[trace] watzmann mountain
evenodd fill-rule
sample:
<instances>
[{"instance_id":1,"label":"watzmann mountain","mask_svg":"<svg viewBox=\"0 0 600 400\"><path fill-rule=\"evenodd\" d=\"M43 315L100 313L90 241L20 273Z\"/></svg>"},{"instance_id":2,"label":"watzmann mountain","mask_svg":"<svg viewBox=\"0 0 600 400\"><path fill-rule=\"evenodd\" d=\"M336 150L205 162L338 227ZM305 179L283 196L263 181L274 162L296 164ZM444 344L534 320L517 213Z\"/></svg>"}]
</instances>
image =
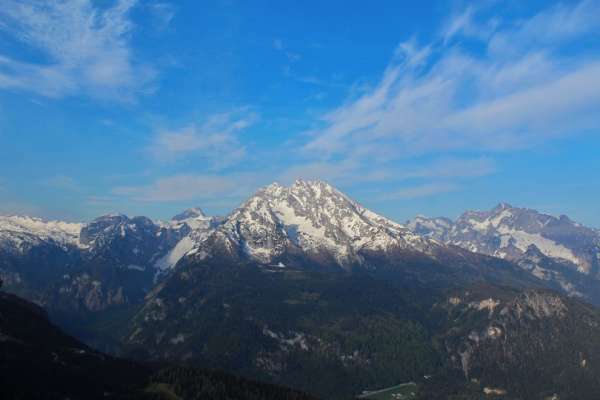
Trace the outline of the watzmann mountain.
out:
<instances>
[{"instance_id":1,"label":"watzmann mountain","mask_svg":"<svg viewBox=\"0 0 600 400\"><path fill-rule=\"evenodd\" d=\"M422 398L444 398L451 394L474 400L491 393L514 399L592 399L599 389L600 313L591 303L598 304L598 232L568 220L502 204L490 212L467 212L456 221L419 217L403 226L366 209L324 181L297 181L288 187L274 183L260 190L224 218L208 217L198 208L186 210L167 222L120 215L104 215L87 224L71 224L20 216L0 217L0 274L6 289L43 305L57 324L94 347L141 361L180 363L228 371L249 378L287 386L326 398L341 399L404 382L415 382ZM530 371L525 379L515 371Z\"/></svg>"}]
</instances>

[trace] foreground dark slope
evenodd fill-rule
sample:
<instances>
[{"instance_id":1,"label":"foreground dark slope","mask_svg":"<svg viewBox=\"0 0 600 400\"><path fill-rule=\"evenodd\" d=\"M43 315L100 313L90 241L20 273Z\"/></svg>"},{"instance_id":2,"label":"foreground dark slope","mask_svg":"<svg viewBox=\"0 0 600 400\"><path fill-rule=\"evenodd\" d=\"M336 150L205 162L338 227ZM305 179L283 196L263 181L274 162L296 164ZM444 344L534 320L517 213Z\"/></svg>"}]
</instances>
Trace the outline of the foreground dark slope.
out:
<instances>
[{"instance_id":1,"label":"foreground dark slope","mask_svg":"<svg viewBox=\"0 0 600 400\"><path fill-rule=\"evenodd\" d=\"M62 398L66 397L85 398L102 397L104 393L115 395L126 393L132 389L141 387L150 371L141 365L108 357L89 348L73 338L65 334L47 320L44 310L35 305L12 295L0 293L0 345L2 356L0 363L0 376L4 398Z\"/></svg>"},{"instance_id":2,"label":"foreground dark slope","mask_svg":"<svg viewBox=\"0 0 600 400\"><path fill-rule=\"evenodd\" d=\"M169 367L159 370L156 365L151 366L111 357L93 350L61 331L49 322L43 309L13 295L0 293L0 388L3 399L104 399L108 398L123 399L235 399L270 399L299 400L312 398L301 393L270 385L244 380L224 373L214 372L185 367Z\"/></svg>"}]
</instances>

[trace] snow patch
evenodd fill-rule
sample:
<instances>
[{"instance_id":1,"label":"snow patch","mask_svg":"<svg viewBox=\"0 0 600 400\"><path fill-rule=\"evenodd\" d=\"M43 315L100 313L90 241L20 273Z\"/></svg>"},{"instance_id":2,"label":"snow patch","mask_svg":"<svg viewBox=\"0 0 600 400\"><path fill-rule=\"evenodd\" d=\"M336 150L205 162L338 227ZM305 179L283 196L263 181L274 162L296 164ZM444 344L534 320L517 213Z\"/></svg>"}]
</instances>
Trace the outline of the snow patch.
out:
<instances>
[{"instance_id":1,"label":"snow patch","mask_svg":"<svg viewBox=\"0 0 600 400\"><path fill-rule=\"evenodd\" d=\"M175 266L179 260L194 248L195 242L188 236L186 236L180 240L175 247L164 256L157 260L155 264L155 268L162 270L167 270Z\"/></svg>"},{"instance_id":2,"label":"snow patch","mask_svg":"<svg viewBox=\"0 0 600 400\"><path fill-rule=\"evenodd\" d=\"M512 229L504 226L502 226L497 229L501 236L501 240L505 243L513 239L514 246L523 252L526 252L530 245L535 245L545 256L556 258L560 258L571 262L580 267L580 273L583 266L581 260L573 254L571 250L564 246L544 237L537 233L534 234L519 230Z\"/></svg>"}]
</instances>

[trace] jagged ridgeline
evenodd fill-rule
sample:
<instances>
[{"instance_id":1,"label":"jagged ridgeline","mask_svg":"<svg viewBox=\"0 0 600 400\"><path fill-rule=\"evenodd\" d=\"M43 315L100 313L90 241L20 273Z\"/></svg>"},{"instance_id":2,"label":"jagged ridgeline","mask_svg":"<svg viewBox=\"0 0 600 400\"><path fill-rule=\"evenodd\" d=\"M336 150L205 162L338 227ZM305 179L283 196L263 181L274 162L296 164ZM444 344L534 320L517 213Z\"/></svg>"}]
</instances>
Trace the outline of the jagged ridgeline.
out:
<instances>
[{"instance_id":1,"label":"jagged ridgeline","mask_svg":"<svg viewBox=\"0 0 600 400\"><path fill-rule=\"evenodd\" d=\"M407 226L423 236L435 239L447 244L459 246L468 250L509 260L539 279L555 283L568 295L583 298L596 304L600 302L600 234L597 230L583 226L571 220L566 216L554 217L530 209L514 207L505 203L501 203L489 211L467 211L455 221L445 218L430 218L419 216L407 222Z\"/></svg>"},{"instance_id":2,"label":"jagged ridgeline","mask_svg":"<svg viewBox=\"0 0 600 400\"><path fill-rule=\"evenodd\" d=\"M600 317L596 308L588 303L598 303L598 232L570 221L502 204L490 212L468 212L457 221L419 217L404 226L368 210L325 182L300 180L287 187L275 184L262 188L225 218L208 217L199 209L189 209L167 222L120 215L103 216L87 224L71 224L14 216L0 218L0 272L7 289L46 306L53 321L93 346L139 361L167 362L228 371L241 376L290 387L329 399L343 399L389 387L410 388L416 398L470 398L543 399L595 399L600 391L598 366ZM163 390L159 381L153 388Z\"/></svg>"}]
</instances>

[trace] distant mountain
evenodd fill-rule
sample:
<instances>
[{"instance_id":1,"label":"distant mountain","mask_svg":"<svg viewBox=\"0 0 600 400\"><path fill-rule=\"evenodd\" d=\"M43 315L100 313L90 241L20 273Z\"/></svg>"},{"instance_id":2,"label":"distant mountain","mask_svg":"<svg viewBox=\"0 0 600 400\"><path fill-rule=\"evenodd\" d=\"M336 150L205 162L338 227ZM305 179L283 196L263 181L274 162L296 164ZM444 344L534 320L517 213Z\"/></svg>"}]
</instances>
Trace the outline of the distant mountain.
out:
<instances>
[{"instance_id":1,"label":"distant mountain","mask_svg":"<svg viewBox=\"0 0 600 400\"><path fill-rule=\"evenodd\" d=\"M0 216L0 245L5 250L24 253L31 250L32 247L44 243L51 243L64 248L72 246L81 246L79 239L79 235L83 224L73 223L68 223L60 221L44 221L38 218L22 216Z\"/></svg>"},{"instance_id":2,"label":"distant mountain","mask_svg":"<svg viewBox=\"0 0 600 400\"><path fill-rule=\"evenodd\" d=\"M419 216L407 223L408 227L425 237L431 238L475 252L510 260L540 279L558 283L564 290L572 295L585 297L596 302L600 302L600 232L574 222L566 216L554 217L530 209L513 207L504 202L489 211L467 211L455 221L444 218L430 218Z\"/></svg>"},{"instance_id":3,"label":"distant mountain","mask_svg":"<svg viewBox=\"0 0 600 400\"><path fill-rule=\"evenodd\" d=\"M198 219L208 219L204 212L199 208L197 207L193 207L195 208L189 208L178 214L173 217L172 220L182 222L182 221Z\"/></svg>"},{"instance_id":4,"label":"distant mountain","mask_svg":"<svg viewBox=\"0 0 600 400\"><path fill-rule=\"evenodd\" d=\"M74 224L57 221L44 221L40 219L22 216L0 216L0 276L4 281L7 289L46 306L52 317L70 332L97 343L89 337L84 327L93 322L92 313L97 313L114 308L121 309L140 302L155 284L157 280L183 256L195 237L199 237L212 228L215 219L204 215L198 208L181 213L177 219L167 222L153 221L145 217L128 217L124 215L104 215L86 224Z\"/></svg>"}]
</instances>

